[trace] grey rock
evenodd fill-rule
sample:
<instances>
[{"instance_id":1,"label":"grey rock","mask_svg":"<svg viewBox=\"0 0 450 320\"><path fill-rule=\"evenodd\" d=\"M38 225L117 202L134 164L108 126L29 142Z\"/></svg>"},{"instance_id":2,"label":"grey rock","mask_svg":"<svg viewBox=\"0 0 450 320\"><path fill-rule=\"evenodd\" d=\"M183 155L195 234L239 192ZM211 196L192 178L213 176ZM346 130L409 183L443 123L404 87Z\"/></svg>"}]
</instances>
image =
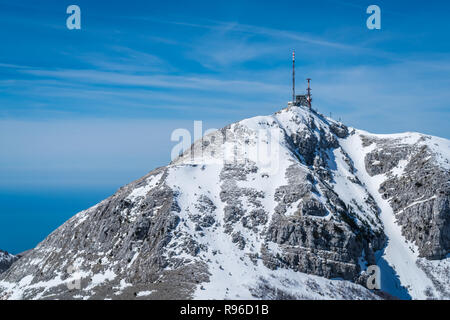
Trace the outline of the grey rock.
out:
<instances>
[{"instance_id":1,"label":"grey rock","mask_svg":"<svg viewBox=\"0 0 450 320\"><path fill-rule=\"evenodd\" d=\"M419 248L420 256L430 259L443 259L450 251L450 172L442 168L436 164L432 150L426 145L407 145L399 142L386 139L365 139L367 144L375 143L377 148L365 157L366 170L372 175L381 174L388 174L388 179L382 183L379 191L385 199L388 199L394 211L398 222L402 227L402 233L408 241L413 241ZM407 161L401 176L389 174L390 170L397 166L401 160ZM427 140L426 135L422 139Z\"/></svg>"},{"instance_id":2,"label":"grey rock","mask_svg":"<svg viewBox=\"0 0 450 320\"><path fill-rule=\"evenodd\" d=\"M19 256L15 256L5 251L1 250L0 251L0 273L2 273L6 271L10 268L12 264L20 258Z\"/></svg>"}]
</instances>

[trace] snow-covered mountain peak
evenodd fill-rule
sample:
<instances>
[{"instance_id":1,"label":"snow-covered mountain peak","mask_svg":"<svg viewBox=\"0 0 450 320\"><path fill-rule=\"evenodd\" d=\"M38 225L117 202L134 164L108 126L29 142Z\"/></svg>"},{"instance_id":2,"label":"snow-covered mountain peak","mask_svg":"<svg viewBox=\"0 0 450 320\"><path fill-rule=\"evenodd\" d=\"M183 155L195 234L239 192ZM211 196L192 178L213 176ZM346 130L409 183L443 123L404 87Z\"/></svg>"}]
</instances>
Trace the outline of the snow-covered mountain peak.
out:
<instances>
[{"instance_id":1,"label":"snow-covered mountain peak","mask_svg":"<svg viewBox=\"0 0 450 320\"><path fill-rule=\"evenodd\" d=\"M378 264L382 272L382 290L401 298L448 297L448 277L444 277L449 247L449 203L448 140L411 133L396 135L375 135L351 128L306 108L291 106L272 115L245 119L206 135L169 164L120 189L117 193L93 207L74 216L0 277L0 290L6 298L124 298L131 297L154 298L277 298L281 299L350 298L373 299L378 297L365 288L368 266ZM79 290L67 290L67 284L75 276L66 270L75 270L81 281Z\"/></svg>"}]
</instances>

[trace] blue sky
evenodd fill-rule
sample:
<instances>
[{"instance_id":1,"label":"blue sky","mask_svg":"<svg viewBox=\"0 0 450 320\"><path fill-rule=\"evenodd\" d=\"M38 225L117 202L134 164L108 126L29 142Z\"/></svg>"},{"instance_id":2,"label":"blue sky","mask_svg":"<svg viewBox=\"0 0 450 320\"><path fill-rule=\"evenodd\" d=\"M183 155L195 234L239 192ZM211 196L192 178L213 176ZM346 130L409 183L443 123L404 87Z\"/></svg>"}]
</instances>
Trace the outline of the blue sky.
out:
<instances>
[{"instance_id":1,"label":"blue sky","mask_svg":"<svg viewBox=\"0 0 450 320\"><path fill-rule=\"evenodd\" d=\"M290 61L292 48L297 52L297 91L303 91L304 78L311 76L315 107L324 114L339 118L350 125L378 133L417 131L450 138L449 120L450 90L450 49L448 15L450 4L446 2L400 1L170 1L8 1L0 0L0 151L0 188L6 190L46 188L116 188L169 161L171 147L170 134L176 127L193 128L193 120L204 120L204 128L216 128L247 117L272 113L285 106L291 95ZM67 30L66 25L66 7L72 4L80 5L82 16L82 30ZM366 9L372 3L381 7L382 30L368 30Z\"/></svg>"}]
</instances>

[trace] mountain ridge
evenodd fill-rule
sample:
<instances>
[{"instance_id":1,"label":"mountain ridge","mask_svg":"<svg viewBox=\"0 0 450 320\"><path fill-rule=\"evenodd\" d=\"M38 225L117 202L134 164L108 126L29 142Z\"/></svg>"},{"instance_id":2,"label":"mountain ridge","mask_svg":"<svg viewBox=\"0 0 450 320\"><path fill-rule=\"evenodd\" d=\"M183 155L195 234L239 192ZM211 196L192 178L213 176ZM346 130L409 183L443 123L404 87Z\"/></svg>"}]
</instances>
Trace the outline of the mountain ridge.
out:
<instances>
[{"instance_id":1,"label":"mountain ridge","mask_svg":"<svg viewBox=\"0 0 450 320\"><path fill-rule=\"evenodd\" d=\"M369 265L378 264L382 271L381 289L399 298L450 298L448 291L449 246L449 141L416 133L393 135L376 135L354 129L302 107L289 107L269 116L261 116L239 121L203 137L167 166L156 169L145 176L119 189L116 194L70 219L0 277L0 299L49 299L58 298L95 299L140 298L144 299L211 298L316 299L379 299L377 295L363 287L368 276L365 271ZM80 289L69 291L66 284L80 278ZM421 188L426 190L427 198L420 200ZM415 266L412 274L405 264ZM270 151L259 153L268 144ZM67 269L76 270L76 275L69 273ZM421 280L416 285L417 274Z\"/></svg>"}]
</instances>

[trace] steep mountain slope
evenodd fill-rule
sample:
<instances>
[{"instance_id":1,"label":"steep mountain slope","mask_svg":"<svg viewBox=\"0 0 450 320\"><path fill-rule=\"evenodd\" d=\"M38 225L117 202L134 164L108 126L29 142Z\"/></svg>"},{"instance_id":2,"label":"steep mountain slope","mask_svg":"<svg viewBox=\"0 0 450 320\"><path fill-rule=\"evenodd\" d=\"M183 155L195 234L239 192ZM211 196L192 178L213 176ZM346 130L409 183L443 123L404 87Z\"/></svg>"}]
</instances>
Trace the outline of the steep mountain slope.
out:
<instances>
[{"instance_id":1,"label":"steep mountain slope","mask_svg":"<svg viewBox=\"0 0 450 320\"><path fill-rule=\"evenodd\" d=\"M7 270L7 269L19 258L5 251L1 250L0 251L0 273L1 273Z\"/></svg>"},{"instance_id":2,"label":"steep mountain slope","mask_svg":"<svg viewBox=\"0 0 450 320\"><path fill-rule=\"evenodd\" d=\"M84 299L124 298L167 299L187 298L346 299L376 299L376 295L364 288L367 266L377 263L382 269L382 289L401 298L448 298L448 277L449 179L449 141L417 134L379 136L347 128L342 124L300 107L289 107L273 115L243 120L208 135L197 141L182 155L171 163L120 189L117 193L93 207L76 215L0 276L0 297L7 299L75 298Z\"/></svg>"},{"instance_id":3,"label":"steep mountain slope","mask_svg":"<svg viewBox=\"0 0 450 320\"><path fill-rule=\"evenodd\" d=\"M384 231L389 240L386 247L378 256L377 263L383 269L382 289L403 298L411 297L420 299L433 298L450 298L450 259L445 259L449 252L450 220L449 198L450 194L450 145L448 140L415 133L410 133L391 135L374 135L360 130L340 143L352 158L360 180L363 181L381 209L380 217L384 225Z\"/></svg>"}]
</instances>

